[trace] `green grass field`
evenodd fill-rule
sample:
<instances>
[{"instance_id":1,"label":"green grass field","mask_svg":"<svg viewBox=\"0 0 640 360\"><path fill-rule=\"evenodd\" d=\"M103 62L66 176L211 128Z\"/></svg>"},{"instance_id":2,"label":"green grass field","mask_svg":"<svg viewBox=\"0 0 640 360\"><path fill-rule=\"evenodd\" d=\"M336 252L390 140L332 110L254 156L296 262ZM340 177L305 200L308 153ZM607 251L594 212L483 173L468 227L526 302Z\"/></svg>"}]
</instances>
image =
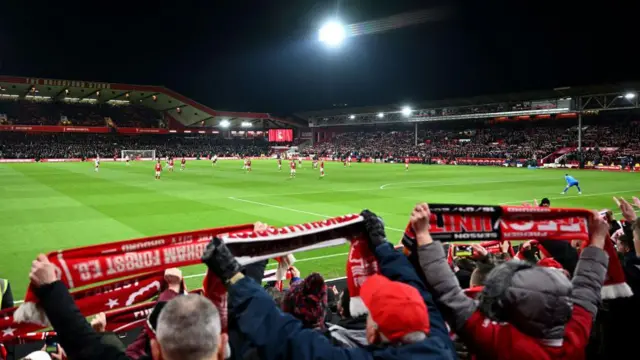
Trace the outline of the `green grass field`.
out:
<instances>
[{"instance_id":1,"label":"green grass field","mask_svg":"<svg viewBox=\"0 0 640 360\"><path fill-rule=\"evenodd\" d=\"M252 173L243 172L241 161L220 161L214 169L209 161L188 161L186 171L164 172L160 181L154 180L152 162L137 162L128 167L123 163L103 163L99 173L94 172L92 163L62 163L0 164L0 223L2 254L0 261L0 277L11 279L15 298L22 298L28 281L30 263L38 253L61 249L138 237L232 224L260 221L276 226L317 220L369 208L384 218L389 239L394 243L399 240L413 205L418 201L487 204L518 204L535 198L550 197L553 206L596 208L613 207L612 195L630 196L640 194L639 174L590 171L572 171L583 187L583 196L573 188L568 195L559 195L564 186L563 171L486 167L413 165L407 173L402 164L355 164L350 168L343 168L342 164L326 163L326 178L320 179L310 162L303 163L296 179L290 180L288 168L278 172L275 160L254 161ZM297 265L304 274L314 271L320 272L327 278L343 277L347 248L339 247L297 254ZM189 288L199 287L204 269L202 265L183 269Z\"/></svg>"}]
</instances>

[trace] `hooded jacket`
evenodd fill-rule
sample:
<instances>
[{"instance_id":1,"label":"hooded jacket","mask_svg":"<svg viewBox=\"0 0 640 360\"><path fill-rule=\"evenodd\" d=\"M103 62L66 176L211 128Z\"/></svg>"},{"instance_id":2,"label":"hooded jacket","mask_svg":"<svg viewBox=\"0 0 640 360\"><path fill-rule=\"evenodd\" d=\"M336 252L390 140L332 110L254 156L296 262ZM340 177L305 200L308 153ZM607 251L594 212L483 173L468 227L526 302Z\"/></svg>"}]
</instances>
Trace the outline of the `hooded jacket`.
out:
<instances>
[{"instance_id":1,"label":"hooded jacket","mask_svg":"<svg viewBox=\"0 0 640 360\"><path fill-rule=\"evenodd\" d=\"M600 299L600 293L605 277L608 261L607 255L602 249L587 247L582 251L573 279L570 299L573 304L571 317L566 324L562 333L555 343L543 341L525 333L512 324L493 320L478 309L478 303L464 294L447 262L442 245L438 241L419 248L420 263L427 281L433 288L439 302L443 307L443 313L456 333L479 359L518 359L523 360L532 359L584 359L593 319L595 317ZM531 314L543 314L544 310L533 308ZM528 321L536 321L532 318Z\"/></svg>"},{"instance_id":2,"label":"hooded jacket","mask_svg":"<svg viewBox=\"0 0 640 360\"><path fill-rule=\"evenodd\" d=\"M366 334L366 322L367 314L359 317L342 319L336 324L329 324L328 334L333 344L346 348L359 347L363 347L368 345Z\"/></svg>"}]
</instances>

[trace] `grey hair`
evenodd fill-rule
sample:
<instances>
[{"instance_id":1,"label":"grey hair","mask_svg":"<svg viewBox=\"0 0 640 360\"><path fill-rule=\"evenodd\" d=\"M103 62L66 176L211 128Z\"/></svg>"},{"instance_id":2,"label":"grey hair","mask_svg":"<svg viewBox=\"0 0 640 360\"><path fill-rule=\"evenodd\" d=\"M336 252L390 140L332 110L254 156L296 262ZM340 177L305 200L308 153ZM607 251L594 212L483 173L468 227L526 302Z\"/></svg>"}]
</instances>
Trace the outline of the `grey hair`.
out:
<instances>
[{"instance_id":1,"label":"grey hair","mask_svg":"<svg viewBox=\"0 0 640 360\"><path fill-rule=\"evenodd\" d=\"M189 295L179 296L169 301L161 311L158 320L156 335L162 351L164 359L169 360L185 359L200 360L208 360L213 358L217 352L220 344L221 325L220 314L211 301L200 295L190 294Z\"/></svg>"},{"instance_id":2,"label":"grey hair","mask_svg":"<svg viewBox=\"0 0 640 360\"><path fill-rule=\"evenodd\" d=\"M420 342L426 339L427 335L423 332L417 331L419 332L413 332L406 334L400 339L395 342L405 344L411 344ZM374 322L372 318L370 320L372 326L379 332L380 338L383 343L391 343L391 341L383 334L379 331L378 324Z\"/></svg>"},{"instance_id":3,"label":"grey hair","mask_svg":"<svg viewBox=\"0 0 640 360\"><path fill-rule=\"evenodd\" d=\"M397 342L404 344L411 344L423 341L427 338L426 334L423 332L413 332L405 335ZM389 343L392 341L390 341L381 333L380 332L380 337L383 343Z\"/></svg>"}]
</instances>

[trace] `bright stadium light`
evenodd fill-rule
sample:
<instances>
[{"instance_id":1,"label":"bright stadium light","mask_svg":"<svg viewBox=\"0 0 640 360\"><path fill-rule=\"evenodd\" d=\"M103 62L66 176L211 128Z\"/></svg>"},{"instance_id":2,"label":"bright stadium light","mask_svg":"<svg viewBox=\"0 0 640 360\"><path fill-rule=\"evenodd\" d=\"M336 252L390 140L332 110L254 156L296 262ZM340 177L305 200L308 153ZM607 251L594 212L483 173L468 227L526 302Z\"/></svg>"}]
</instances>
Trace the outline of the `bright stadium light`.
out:
<instances>
[{"instance_id":1,"label":"bright stadium light","mask_svg":"<svg viewBox=\"0 0 640 360\"><path fill-rule=\"evenodd\" d=\"M250 122L242 122L241 125L241 127L252 127L252 123Z\"/></svg>"},{"instance_id":2,"label":"bright stadium light","mask_svg":"<svg viewBox=\"0 0 640 360\"><path fill-rule=\"evenodd\" d=\"M625 94L625 98L629 100L634 99L636 95L635 93L629 92Z\"/></svg>"},{"instance_id":3,"label":"bright stadium light","mask_svg":"<svg viewBox=\"0 0 640 360\"><path fill-rule=\"evenodd\" d=\"M411 115L412 111L412 109L408 106L404 106L401 111L403 116L407 117Z\"/></svg>"},{"instance_id":4,"label":"bright stadium light","mask_svg":"<svg viewBox=\"0 0 640 360\"><path fill-rule=\"evenodd\" d=\"M335 47L340 45L344 41L346 34L344 26L339 23L335 21L330 21L325 24L320 28L319 33L319 40L329 46Z\"/></svg>"},{"instance_id":5,"label":"bright stadium light","mask_svg":"<svg viewBox=\"0 0 640 360\"><path fill-rule=\"evenodd\" d=\"M350 119L352 120L355 119L355 115L350 115L349 118Z\"/></svg>"},{"instance_id":6,"label":"bright stadium light","mask_svg":"<svg viewBox=\"0 0 640 360\"><path fill-rule=\"evenodd\" d=\"M223 120L220 122L220 126L224 128L228 128L230 126L230 122L227 120Z\"/></svg>"},{"instance_id":7,"label":"bright stadium light","mask_svg":"<svg viewBox=\"0 0 640 360\"><path fill-rule=\"evenodd\" d=\"M378 119L379 118L383 118L384 117L384 113L381 112L377 114Z\"/></svg>"}]
</instances>

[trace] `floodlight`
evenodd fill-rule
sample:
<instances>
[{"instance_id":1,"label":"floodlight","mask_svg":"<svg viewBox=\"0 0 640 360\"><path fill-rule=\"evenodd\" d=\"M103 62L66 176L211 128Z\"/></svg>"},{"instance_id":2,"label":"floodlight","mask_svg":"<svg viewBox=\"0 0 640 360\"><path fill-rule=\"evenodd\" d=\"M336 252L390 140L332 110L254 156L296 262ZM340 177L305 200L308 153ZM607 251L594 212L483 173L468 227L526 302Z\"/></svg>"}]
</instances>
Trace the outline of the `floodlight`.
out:
<instances>
[{"instance_id":1,"label":"floodlight","mask_svg":"<svg viewBox=\"0 0 640 360\"><path fill-rule=\"evenodd\" d=\"M383 118L384 117L384 113L381 112L377 114L378 119L379 118Z\"/></svg>"},{"instance_id":2,"label":"floodlight","mask_svg":"<svg viewBox=\"0 0 640 360\"><path fill-rule=\"evenodd\" d=\"M319 40L324 43L330 46L337 46L342 43L346 36L345 30L343 26L339 23L335 21L330 21L321 27L319 31Z\"/></svg>"},{"instance_id":3,"label":"floodlight","mask_svg":"<svg viewBox=\"0 0 640 360\"><path fill-rule=\"evenodd\" d=\"M241 127L252 127L253 124L250 122L242 122L241 125Z\"/></svg>"},{"instance_id":4,"label":"floodlight","mask_svg":"<svg viewBox=\"0 0 640 360\"><path fill-rule=\"evenodd\" d=\"M403 116L407 117L411 115L412 111L412 109L410 107L406 106L404 107L403 107L401 111Z\"/></svg>"},{"instance_id":5,"label":"floodlight","mask_svg":"<svg viewBox=\"0 0 640 360\"><path fill-rule=\"evenodd\" d=\"M634 99L636 95L635 93L629 92L625 94L625 98L629 100Z\"/></svg>"},{"instance_id":6,"label":"floodlight","mask_svg":"<svg viewBox=\"0 0 640 360\"><path fill-rule=\"evenodd\" d=\"M355 115L350 115L349 118L350 119L352 120L355 119Z\"/></svg>"},{"instance_id":7,"label":"floodlight","mask_svg":"<svg viewBox=\"0 0 640 360\"><path fill-rule=\"evenodd\" d=\"M230 126L230 122L227 120L223 120L220 122L220 126L224 128L226 128Z\"/></svg>"}]
</instances>

